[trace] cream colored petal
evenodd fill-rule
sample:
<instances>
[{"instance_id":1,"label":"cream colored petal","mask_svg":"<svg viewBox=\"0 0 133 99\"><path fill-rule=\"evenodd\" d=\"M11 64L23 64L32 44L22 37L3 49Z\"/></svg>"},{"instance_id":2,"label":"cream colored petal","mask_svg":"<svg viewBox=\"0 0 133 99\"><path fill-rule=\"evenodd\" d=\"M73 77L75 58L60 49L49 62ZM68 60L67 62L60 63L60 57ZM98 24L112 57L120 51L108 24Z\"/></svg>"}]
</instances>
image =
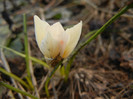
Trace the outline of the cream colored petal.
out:
<instances>
[{"instance_id":1,"label":"cream colored petal","mask_svg":"<svg viewBox=\"0 0 133 99\"><path fill-rule=\"evenodd\" d=\"M38 42L39 49L41 45L41 43L47 32L47 28L51 26L45 21L43 21L36 15L35 14L34 19L35 33L37 44Z\"/></svg>"},{"instance_id":2,"label":"cream colored petal","mask_svg":"<svg viewBox=\"0 0 133 99\"><path fill-rule=\"evenodd\" d=\"M65 32L61 34L63 35L60 36L61 40L59 41L60 45L60 56L62 57L63 54L67 44L68 44L69 38L70 40L70 35Z\"/></svg>"},{"instance_id":3,"label":"cream colored petal","mask_svg":"<svg viewBox=\"0 0 133 99\"><path fill-rule=\"evenodd\" d=\"M47 33L47 35L44 39L41 44L41 47L40 48L45 57L54 59L59 53L60 49L59 48L59 42L55 39L52 37L51 33Z\"/></svg>"},{"instance_id":4,"label":"cream colored petal","mask_svg":"<svg viewBox=\"0 0 133 99\"><path fill-rule=\"evenodd\" d=\"M61 24L59 23L61 22L58 22L50 26L50 28L48 28L48 30L55 39L58 40L60 36L61 36L64 31L64 30Z\"/></svg>"},{"instance_id":5,"label":"cream colored petal","mask_svg":"<svg viewBox=\"0 0 133 99\"><path fill-rule=\"evenodd\" d=\"M62 57L65 58L69 56L72 51L73 51L77 44L81 34L82 26L82 21L80 22L76 25L71 28L66 30L66 33L70 35L70 37L65 49L63 54Z\"/></svg>"},{"instance_id":6,"label":"cream colored petal","mask_svg":"<svg viewBox=\"0 0 133 99\"><path fill-rule=\"evenodd\" d=\"M67 44L69 38L69 34L67 34L64 30L62 26L59 22L56 23L52 25L52 26L48 28L48 33L50 33L53 38L54 39L58 42L59 46L60 47L56 47L60 50L60 55L62 55Z\"/></svg>"}]
</instances>

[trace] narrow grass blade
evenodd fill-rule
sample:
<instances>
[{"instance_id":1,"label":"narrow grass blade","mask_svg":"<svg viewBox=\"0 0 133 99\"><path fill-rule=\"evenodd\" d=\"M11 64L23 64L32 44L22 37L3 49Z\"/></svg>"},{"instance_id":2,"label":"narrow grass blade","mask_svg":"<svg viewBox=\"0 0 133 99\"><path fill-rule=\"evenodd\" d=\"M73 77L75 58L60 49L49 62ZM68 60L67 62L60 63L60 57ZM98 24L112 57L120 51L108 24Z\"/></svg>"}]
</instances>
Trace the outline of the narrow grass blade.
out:
<instances>
[{"instance_id":1,"label":"narrow grass blade","mask_svg":"<svg viewBox=\"0 0 133 99\"><path fill-rule=\"evenodd\" d=\"M20 93L26 96L28 96L32 98L33 99L40 99L28 93L17 88L13 87L12 86L7 84L3 82L0 82L0 86L1 85L5 87L18 93Z\"/></svg>"},{"instance_id":2,"label":"narrow grass blade","mask_svg":"<svg viewBox=\"0 0 133 99\"><path fill-rule=\"evenodd\" d=\"M1 48L5 49L14 53L24 58L26 57L26 55L12 49L4 46L0 45ZM44 62L34 57L29 56L31 57L30 58L31 60L44 66L47 68L49 68L49 66Z\"/></svg>"},{"instance_id":3,"label":"narrow grass blade","mask_svg":"<svg viewBox=\"0 0 133 99\"><path fill-rule=\"evenodd\" d=\"M27 25L26 14L23 15L23 20L24 34L24 40L25 48L25 52L26 58L25 56L26 66L27 76L27 80L32 89L34 88L33 85L31 76L30 65L29 51L29 45L28 38L27 29Z\"/></svg>"},{"instance_id":4,"label":"narrow grass blade","mask_svg":"<svg viewBox=\"0 0 133 99\"><path fill-rule=\"evenodd\" d=\"M28 86L30 85L28 85L21 79L17 76L13 74L8 72L2 68L0 66L0 72L5 73L3 74L7 75L11 77L22 84L24 86L29 89L32 89Z\"/></svg>"}]
</instances>

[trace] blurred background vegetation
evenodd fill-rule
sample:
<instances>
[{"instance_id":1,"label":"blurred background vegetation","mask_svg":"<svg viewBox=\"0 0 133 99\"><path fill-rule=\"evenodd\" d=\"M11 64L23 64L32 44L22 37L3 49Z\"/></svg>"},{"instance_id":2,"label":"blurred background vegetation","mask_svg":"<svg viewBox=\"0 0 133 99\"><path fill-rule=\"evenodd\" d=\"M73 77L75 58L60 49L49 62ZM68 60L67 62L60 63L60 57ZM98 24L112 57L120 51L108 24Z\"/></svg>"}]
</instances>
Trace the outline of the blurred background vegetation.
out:
<instances>
[{"instance_id":1,"label":"blurred background vegetation","mask_svg":"<svg viewBox=\"0 0 133 99\"><path fill-rule=\"evenodd\" d=\"M68 82L64 82L64 80L59 81L56 85L57 92L60 99L133 99L133 9L130 9L125 13L116 21L112 24L100 35L88 45L79 52L75 59L70 72ZM84 37L88 32L99 29L105 23L115 14L123 7L127 4L131 2L130 0L0 0L0 45L6 46L15 50L19 52L24 53L25 46L24 45L23 20L22 14L26 13L27 17L27 30L31 56L33 56L44 61L43 56L38 47L35 40L33 17L34 15L38 15L41 19L45 19L50 25L58 21L62 23L66 27L76 24L81 20L83 21L83 26L81 38L80 42L84 41ZM0 66L6 69L8 69L4 66L8 64L10 69L12 73L18 76L23 79L25 75L26 66L25 59L9 51L1 49ZM37 83L37 87L39 90L40 98L44 99L46 96L44 89L44 87L40 87L46 76L48 71L38 64L33 62L34 75L36 79ZM7 99L11 97L10 90L0 87L0 99ZM7 82L12 85L13 85L10 78L4 74L0 72L0 80ZM17 93L13 92L14 99L19 99ZM51 86L49 89L51 93L51 97L55 97L53 95Z\"/></svg>"}]
</instances>

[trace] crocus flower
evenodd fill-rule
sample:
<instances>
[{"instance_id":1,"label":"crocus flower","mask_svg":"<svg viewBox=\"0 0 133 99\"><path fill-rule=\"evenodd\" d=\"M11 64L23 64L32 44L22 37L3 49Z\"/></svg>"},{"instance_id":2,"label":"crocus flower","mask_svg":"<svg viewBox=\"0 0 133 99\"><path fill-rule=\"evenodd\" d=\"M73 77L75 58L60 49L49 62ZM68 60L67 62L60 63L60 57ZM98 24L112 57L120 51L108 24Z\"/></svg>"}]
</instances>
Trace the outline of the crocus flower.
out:
<instances>
[{"instance_id":1,"label":"crocus flower","mask_svg":"<svg viewBox=\"0 0 133 99\"><path fill-rule=\"evenodd\" d=\"M60 57L62 59L67 58L74 49L76 46L80 37L82 28L82 21L79 22L79 23L72 27L65 30L63 28L61 24L59 23L61 22L57 22L52 25L50 25L45 21L41 20L36 14L34 17L35 33L37 43L41 51L44 55L46 59L57 59L55 58Z\"/></svg>"}]
</instances>

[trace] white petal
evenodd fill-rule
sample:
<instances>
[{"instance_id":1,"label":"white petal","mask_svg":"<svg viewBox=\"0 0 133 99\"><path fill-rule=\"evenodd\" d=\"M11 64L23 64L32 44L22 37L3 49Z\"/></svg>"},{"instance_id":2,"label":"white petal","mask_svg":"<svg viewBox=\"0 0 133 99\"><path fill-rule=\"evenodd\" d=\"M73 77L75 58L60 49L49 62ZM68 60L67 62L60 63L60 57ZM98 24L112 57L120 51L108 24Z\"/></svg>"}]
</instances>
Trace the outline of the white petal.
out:
<instances>
[{"instance_id":1,"label":"white petal","mask_svg":"<svg viewBox=\"0 0 133 99\"><path fill-rule=\"evenodd\" d=\"M61 24L59 23L61 22L58 22L50 26L48 30L55 39L58 40L64 31L64 30Z\"/></svg>"},{"instance_id":2,"label":"white petal","mask_svg":"<svg viewBox=\"0 0 133 99\"><path fill-rule=\"evenodd\" d=\"M36 15L35 14L34 19L35 33L37 44L38 42L39 49L41 45L41 43L47 32L47 28L51 26L47 23L48 22L43 21Z\"/></svg>"},{"instance_id":3,"label":"white petal","mask_svg":"<svg viewBox=\"0 0 133 99\"><path fill-rule=\"evenodd\" d=\"M60 49L59 48L59 42L55 39L52 37L51 33L47 33L47 35L44 39L41 44L41 47L40 48L42 52L45 56L45 57L54 59L59 53Z\"/></svg>"},{"instance_id":4,"label":"white petal","mask_svg":"<svg viewBox=\"0 0 133 99\"><path fill-rule=\"evenodd\" d=\"M82 28L82 20L81 22L71 28L66 30L66 33L70 35L70 37L65 49L63 54L62 57L65 58L69 56L69 55L73 50L76 46L80 37Z\"/></svg>"}]
</instances>

